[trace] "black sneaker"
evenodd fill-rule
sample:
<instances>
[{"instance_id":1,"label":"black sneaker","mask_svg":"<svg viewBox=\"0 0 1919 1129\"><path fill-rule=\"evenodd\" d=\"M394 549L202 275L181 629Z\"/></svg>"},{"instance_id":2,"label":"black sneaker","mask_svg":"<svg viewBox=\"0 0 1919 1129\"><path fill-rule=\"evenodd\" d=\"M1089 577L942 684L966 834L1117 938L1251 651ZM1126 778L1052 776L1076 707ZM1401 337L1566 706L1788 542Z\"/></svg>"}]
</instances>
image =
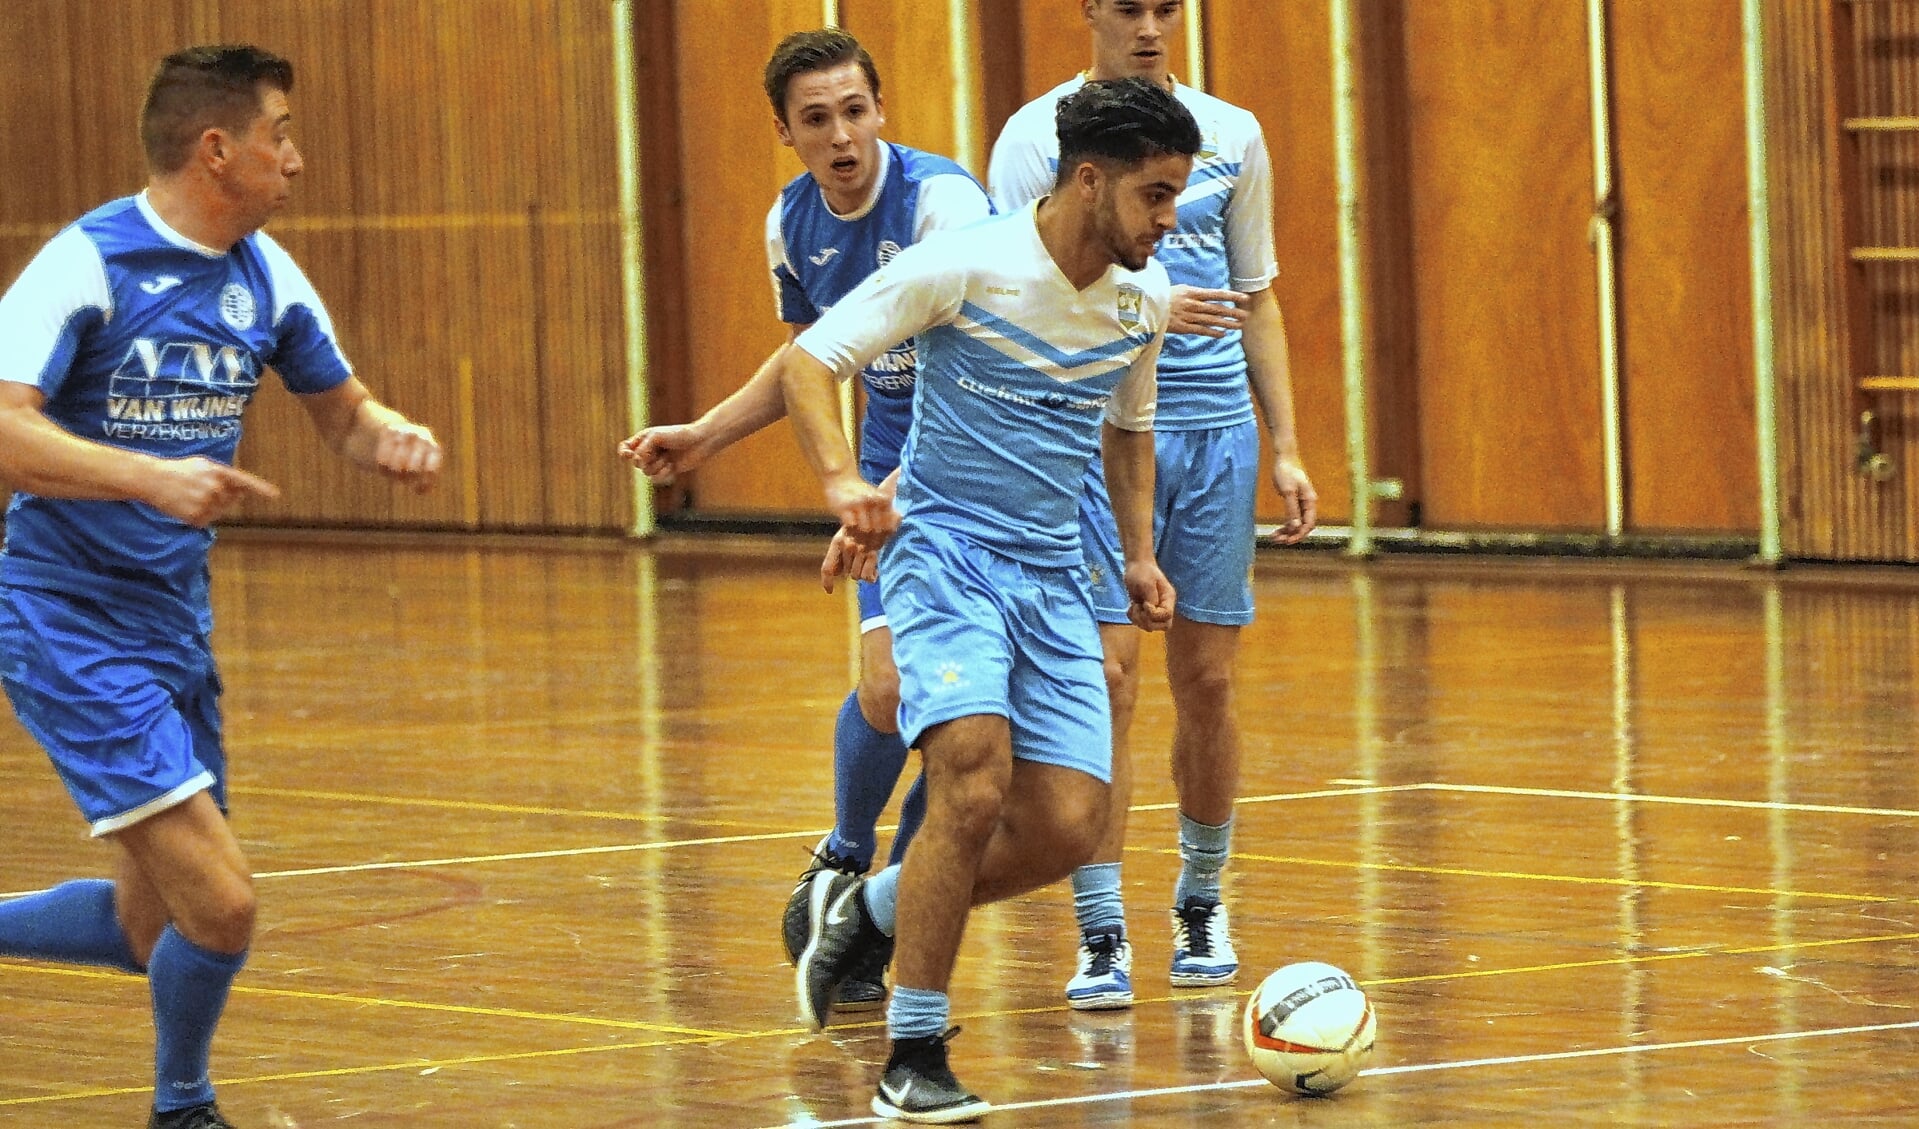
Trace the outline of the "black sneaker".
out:
<instances>
[{"instance_id":1,"label":"black sneaker","mask_svg":"<svg viewBox=\"0 0 1919 1129\"><path fill-rule=\"evenodd\" d=\"M895 1040L870 1108L879 1116L917 1123L942 1124L975 1121L991 1110L990 1104L963 1088L948 1067L947 1045L960 1031L956 1026L939 1036Z\"/></svg>"},{"instance_id":2,"label":"black sneaker","mask_svg":"<svg viewBox=\"0 0 1919 1129\"><path fill-rule=\"evenodd\" d=\"M835 1011L852 1013L874 1011L884 1006L887 990L884 976L892 958L893 939L885 938L882 943L862 953L836 991L833 1006Z\"/></svg>"},{"instance_id":3,"label":"black sneaker","mask_svg":"<svg viewBox=\"0 0 1919 1129\"><path fill-rule=\"evenodd\" d=\"M782 927L785 948L790 963L796 963L806 943L809 925L808 918L807 895L813 877L822 870L832 870L849 875L859 875L865 872L852 857L835 854L827 847L832 838L830 834L821 840L811 852L812 860L799 877L784 911Z\"/></svg>"},{"instance_id":4,"label":"black sneaker","mask_svg":"<svg viewBox=\"0 0 1919 1129\"><path fill-rule=\"evenodd\" d=\"M816 874L808 890L809 938L796 963L795 983L801 1018L813 1031L823 1030L829 1021L836 991L871 950L889 948L886 937L871 920L860 895L866 879L823 869Z\"/></svg>"},{"instance_id":5,"label":"black sneaker","mask_svg":"<svg viewBox=\"0 0 1919 1129\"><path fill-rule=\"evenodd\" d=\"M225 1119L213 1102L167 1112L153 1111L147 1129L234 1129L233 1125Z\"/></svg>"}]
</instances>

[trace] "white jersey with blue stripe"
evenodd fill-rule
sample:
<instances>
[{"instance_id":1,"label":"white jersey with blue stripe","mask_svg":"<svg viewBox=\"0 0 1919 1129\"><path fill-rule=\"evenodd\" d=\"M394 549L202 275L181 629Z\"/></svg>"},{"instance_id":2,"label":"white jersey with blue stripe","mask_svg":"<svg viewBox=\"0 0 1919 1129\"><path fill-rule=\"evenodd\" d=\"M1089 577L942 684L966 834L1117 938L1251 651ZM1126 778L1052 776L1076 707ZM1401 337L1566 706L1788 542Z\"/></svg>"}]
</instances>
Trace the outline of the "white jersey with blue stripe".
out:
<instances>
[{"instance_id":1,"label":"white jersey with blue stripe","mask_svg":"<svg viewBox=\"0 0 1919 1129\"><path fill-rule=\"evenodd\" d=\"M255 232L224 253L198 245L167 226L142 194L108 203L70 225L46 244L0 300L0 380L34 386L45 396L44 415L82 439L169 459L202 456L231 464L241 435L241 417L269 365L293 392L316 393L338 386L353 372L336 344L327 311L292 258L264 233ZM213 535L137 502L60 499L20 493L8 507L0 582L110 600L132 594L166 618L180 613L206 621L205 557Z\"/></svg>"},{"instance_id":2,"label":"white jersey with blue stripe","mask_svg":"<svg viewBox=\"0 0 1919 1129\"><path fill-rule=\"evenodd\" d=\"M862 207L846 216L832 212L811 174L803 174L788 184L768 214L766 225L767 254L780 319L790 325L810 325L872 273L931 232L967 226L992 214L992 206L984 188L958 164L946 158L897 144L882 143L873 193ZM873 359L862 372L868 402L861 428L860 465L862 476L876 484L894 470L909 426L917 363L915 343L909 339Z\"/></svg>"},{"instance_id":3,"label":"white jersey with blue stripe","mask_svg":"<svg viewBox=\"0 0 1919 1129\"><path fill-rule=\"evenodd\" d=\"M1278 273L1273 240L1270 160L1259 125L1252 113L1186 85L1175 84L1175 95L1197 119L1204 141L1178 205L1179 225L1162 239L1156 254L1174 284L1251 293L1268 288ZM1191 334L1170 334L1162 356L1158 430L1187 430L1235 425L1254 419L1241 332L1233 331L1218 339ZM995 204L1001 211L1011 211L1052 191L1059 165L1055 113L1059 101L1085 85L1081 74L1014 112L993 147L988 178Z\"/></svg>"},{"instance_id":4,"label":"white jersey with blue stripe","mask_svg":"<svg viewBox=\"0 0 1919 1129\"><path fill-rule=\"evenodd\" d=\"M960 232L935 235L876 272L797 339L797 346L846 379L897 341L918 336L920 373L896 502L905 522L936 525L1010 558L1046 568L1082 564L1077 506L1087 466L1099 445L1102 420L1135 432L1153 428L1157 362L1169 308L1169 284L1163 267L1151 261L1137 273L1116 265L1082 291L1073 288L1039 238L1035 205Z\"/></svg>"}]
</instances>

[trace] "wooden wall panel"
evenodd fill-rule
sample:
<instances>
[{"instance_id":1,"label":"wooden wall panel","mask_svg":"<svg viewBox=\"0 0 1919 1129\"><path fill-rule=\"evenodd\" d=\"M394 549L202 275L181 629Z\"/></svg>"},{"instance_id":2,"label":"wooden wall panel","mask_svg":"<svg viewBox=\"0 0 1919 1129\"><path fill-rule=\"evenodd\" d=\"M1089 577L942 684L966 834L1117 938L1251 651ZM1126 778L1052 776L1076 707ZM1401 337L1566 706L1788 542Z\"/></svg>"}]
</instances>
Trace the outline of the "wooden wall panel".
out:
<instances>
[{"instance_id":1,"label":"wooden wall panel","mask_svg":"<svg viewBox=\"0 0 1919 1129\"><path fill-rule=\"evenodd\" d=\"M149 70L163 53L194 42L253 41L290 57L296 66L295 135L307 162L292 204L268 229L296 255L328 304L349 356L379 396L435 429L451 456L444 489L428 497L397 496L381 479L352 471L324 452L289 397L267 388L249 422L240 462L283 487L285 499L248 510L245 519L266 522L610 531L625 528L631 508L631 478L609 452L624 432L626 399L620 285L610 7L598 0L483 0L451 7L423 0L341 0L328 4L227 0L150 4L105 0L84 6L57 2L7 5L0 17L0 52L35 64L6 68L0 142L11 169L27 129L44 129L38 106L71 107L71 133L49 149L73 155L59 188L0 192L0 229L7 233L0 270L10 279L44 231L145 182L137 145L137 111ZM98 69L102 42L124 66ZM48 51L49 34L66 50Z\"/></svg>"},{"instance_id":2,"label":"wooden wall panel","mask_svg":"<svg viewBox=\"0 0 1919 1129\"><path fill-rule=\"evenodd\" d=\"M1618 264L1625 453L1628 470L1627 527L1635 532L1700 531L1752 534L1758 529L1758 467L1755 422L1740 12L1735 4L1674 4L1666 0L1615 0L1610 9L1617 190L1621 206Z\"/></svg>"},{"instance_id":3,"label":"wooden wall panel","mask_svg":"<svg viewBox=\"0 0 1919 1129\"><path fill-rule=\"evenodd\" d=\"M1788 556L1822 559L1919 561L1919 428L1913 425L1914 399L1895 394L1864 398L1854 391L1855 365L1847 351L1857 329L1849 323L1845 282L1853 270L1869 285L1875 269L1848 266L1848 219L1853 220L1855 238L1870 238L1886 188L1901 189L1896 161L1873 165L1873 146L1854 147L1839 131L1840 113L1919 113L1919 106L1876 101L1897 89L1910 89L1911 60L1902 60L1898 45L1915 41L1878 21L1911 7L1904 3L1840 5L1857 26L1833 26L1829 5L1801 0L1773 0L1766 5L1768 101L1783 548ZM1880 483L1858 472L1855 460L1859 410L1870 407L1881 417L1875 438L1892 463L1892 479ZM1861 365L1892 359L1872 356L1868 339ZM1853 71L1835 62L1857 54ZM1866 167L1848 166L1857 151ZM1893 185L1878 182L1889 169Z\"/></svg>"},{"instance_id":4,"label":"wooden wall panel","mask_svg":"<svg viewBox=\"0 0 1919 1129\"><path fill-rule=\"evenodd\" d=\"M1337 244L1338 240L1332 105L1330 25L1322 4L1306 0L1291 0L1282 7L1284 19L1243 4L1213 3L1205 6L1209 91L1258 115L1272 159L1275 233L1280 270L1274 289L1287 323L1298 435L1304 460L1319 494L1321 521L1344 524L1352 514L1350 480L1346 472ZM1263 473L1259 509L1262 520L1279 520L1285 508Z\"/></svg>"},{"instance_id":5,"label":"wooden wall panel","mask_svg":"<svg viewBox=\"0 0 1919 1129\"><path fill-rule=\"evenodd\" d=\"M1554 530L1603 528L1604 508L1600 445L1595 287L1586 235L1592 200L1590 112L1584 6L1502 0L1466 5L1403 1L1409 73L1413 239L1425 523L1442 527L1513 527Z\"/></svg>"},{"instance_id":6,"label":"wooden wall panel","mask_svg":"<svg viewBox=\"0 0 1919 1129\"><path fill-rule=\"evenodd\" d=\"M677 0L677 25L698 33L683 35L678 45L679 100L698 127L682 134L686 245L682 279L688 290L688 373L692 415L703 411L739 387L786 334L778 319L765 262L764 217L783 185L804 168L779 142L762 85L763 65L780 39L793 31L822 26L824 10L818 0ZM821 513L824 501L785 423L741 443L695 473L689 504L701 514Z\"/></svg>"},{"instance_id":7,"label":"wooden wall panel","mask_svg":"<svg viewBox=\"0 0 1919 1129\"><path fill-rule=\"evenodd\" d=\"M958 100L962 89L950 45L952 25L950 7L946 0L932 0L904 5L891 0L840 0L840 25L857 37L875 59L886 94L886 139L957 159L983 181L985 176L983 139L978 153L969 158L962 153ZM981 110L976 98L965 109L968 121L977 123ZM969 61L969 83L979 64L976 58Z\"/></svg>"}]
</instances>

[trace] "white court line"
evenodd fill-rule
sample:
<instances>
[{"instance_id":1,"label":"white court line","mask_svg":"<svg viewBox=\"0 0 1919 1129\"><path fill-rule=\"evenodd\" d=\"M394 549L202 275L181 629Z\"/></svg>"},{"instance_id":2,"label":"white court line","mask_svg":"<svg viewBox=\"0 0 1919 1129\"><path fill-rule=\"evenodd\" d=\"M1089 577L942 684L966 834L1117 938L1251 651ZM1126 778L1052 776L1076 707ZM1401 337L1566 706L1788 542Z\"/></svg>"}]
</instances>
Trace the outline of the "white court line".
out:
<instances>
[{"instance_id":1,"label":"white court line","mask_svg":"<svg viewBox=\"0 0 1919 1129\"><path fill-rule=\"evenodd\" d=\"M1649 1044L1639 1044L1581 1050L1373 1068L1362 1071L1361 1077L1434 1072L1491 1066L1520 1065L1671 1050L1729 1046L1870 1033L1919 1028L1919 1020L1906 1022ZM1255 1088L1270 1085L1263 1078L1128 1091L993 1105L992 1112L1048 1108ZM888 1124L887 1118L867 1117L824 1122L802 1121L780 1123L766 1129L833 1129L837 1127Z\"/></svg>"},{"instance_id":2,"label":"white court line","mask_svg":"<svg viewBox=\"0 0 1919 1129\"><path fill-rule=\"evenodd\" d=\"M1693 797L1483 785L1435 783L1413 786L1424 790L1554 798L1598 800L1828 814L1871 815L1919 819L1919 810Z\"/></svg>"}]
</instances>

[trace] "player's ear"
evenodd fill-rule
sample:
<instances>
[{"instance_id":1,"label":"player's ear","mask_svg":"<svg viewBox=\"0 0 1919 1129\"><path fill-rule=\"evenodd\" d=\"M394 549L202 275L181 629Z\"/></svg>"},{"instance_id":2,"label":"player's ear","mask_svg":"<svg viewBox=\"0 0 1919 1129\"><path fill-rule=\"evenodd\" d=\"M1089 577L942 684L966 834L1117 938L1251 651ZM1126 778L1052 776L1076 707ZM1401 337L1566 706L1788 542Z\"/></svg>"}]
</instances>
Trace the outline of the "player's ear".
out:
<instances>
[{"instance_id":1,"label":"player's ear","mask_svg":"<svg viewBox=\"0 0 1919 1129\"><path fill-rule=\"evenodd\" d=\"M777 134L782 144L788 147L793 147L794 143L790 130L787 124L777 113L773 119Z\"/></svg>"},{"instance_id":2,"label":"player's ear","mask_svg":"<svg viewBox=\"0 0 1919 1129\"><path fill-rule=\"evenodd\" d=\"M1094 161L1081 161L1074 170L1074 182L1082 194L1089 199L1097 197L1102 179L1102 171Z\"/></svg>"},{"instance_id":3,"label":"player's ear","mask_svg":"<svg viewBox=\"0 0 1919 1129\"><path fill-rule=\"evenodd\" d=\"M231 139L227 137L225 131L217 127L212 127L205 130L200 136L197 147L197 154L214 172L223 169L229 157L231 149Z\"/></svg>"}]
</instances>

